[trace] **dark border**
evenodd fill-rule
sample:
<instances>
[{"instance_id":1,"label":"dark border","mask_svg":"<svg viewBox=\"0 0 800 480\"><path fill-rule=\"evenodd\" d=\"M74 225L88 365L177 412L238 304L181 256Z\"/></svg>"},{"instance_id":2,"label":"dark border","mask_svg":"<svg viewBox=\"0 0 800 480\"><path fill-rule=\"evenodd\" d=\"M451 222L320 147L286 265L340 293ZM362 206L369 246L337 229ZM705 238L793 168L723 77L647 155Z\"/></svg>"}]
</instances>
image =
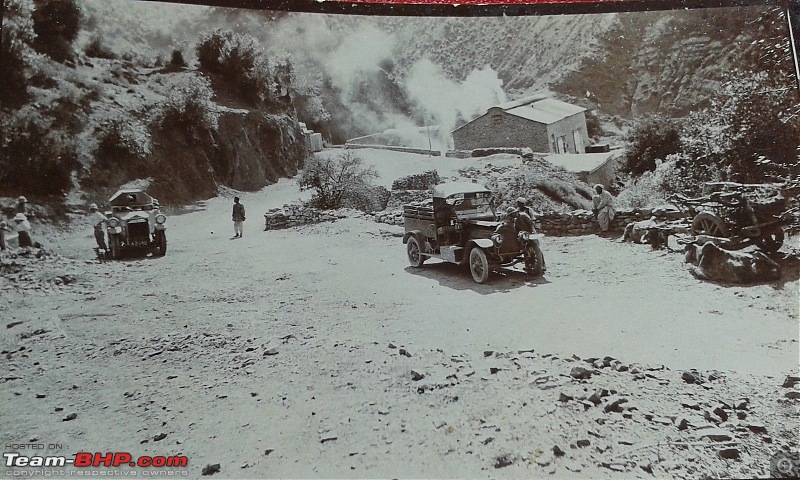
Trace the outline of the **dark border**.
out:
<instances>
[{"instance_id":1,"label":"dark border","mask_svg":"<svg viewBox=\"0 0 800 480\"><path fill-rule=\"evenodd\" d=\"M780 6L786 9L792 4L794 0L577 0L532 0L533 3L510 3L516 1L525 2L527 0L489 0L509 3L458 3L459 0L361 0L355 1L333 0L139 0L155 2L200 5L219 7L332 14L401 16L452 16L475 17L502 16L580 14L669 10L732 7L763 6ZM487 0L465 0L473 2ZM416 1L419 3L403 3ZM425 3L426 1L439 3Z\"/></svg>"}]
</instances>

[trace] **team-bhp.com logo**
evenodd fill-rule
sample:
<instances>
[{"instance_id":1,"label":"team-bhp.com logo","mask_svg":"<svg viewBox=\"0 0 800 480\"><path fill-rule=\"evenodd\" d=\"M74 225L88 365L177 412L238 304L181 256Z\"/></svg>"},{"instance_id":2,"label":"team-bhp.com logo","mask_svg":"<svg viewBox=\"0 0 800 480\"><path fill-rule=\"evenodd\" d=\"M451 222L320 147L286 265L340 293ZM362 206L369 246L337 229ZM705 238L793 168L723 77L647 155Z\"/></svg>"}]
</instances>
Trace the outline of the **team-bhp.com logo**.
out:
<instances>
[{"instance_id":1,"label":"team-bhp.com logo","mask_svg":"<svg viewBox=\"0 0 800 480\"><path fill-rule=\"evenodd\" d=\"M133 457L130 453L124 452L93 453L85 452L79 452L72 458L64 456L29 456L16 453L3 453L6 467L63 467L67 466L82 467L118 467L122 466L139 467L173 467L186 467L188 463L188 458L184 456L143 456Z\"/></svg>"}]
</instances>

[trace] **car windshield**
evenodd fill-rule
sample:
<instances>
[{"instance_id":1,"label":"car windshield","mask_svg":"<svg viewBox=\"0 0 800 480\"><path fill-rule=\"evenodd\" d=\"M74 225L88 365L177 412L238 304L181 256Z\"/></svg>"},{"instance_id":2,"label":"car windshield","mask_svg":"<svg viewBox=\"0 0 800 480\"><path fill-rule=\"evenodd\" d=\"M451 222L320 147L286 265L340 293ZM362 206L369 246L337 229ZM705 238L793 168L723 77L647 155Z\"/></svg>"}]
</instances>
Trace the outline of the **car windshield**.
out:
<instances>
[{"instance_id":1,"label":"car windshield","mask_svg":"<svg viewBox=\"0 0 800 480\"><path fill-rule=\"evenodd\" d=\"M467 193L459 193L451 195L445 199L446 203L452 206L459 217L485 217L483 216L493 217L491 206L492 194L489 192L469 192Z\"/></svg>"}]
</instances>

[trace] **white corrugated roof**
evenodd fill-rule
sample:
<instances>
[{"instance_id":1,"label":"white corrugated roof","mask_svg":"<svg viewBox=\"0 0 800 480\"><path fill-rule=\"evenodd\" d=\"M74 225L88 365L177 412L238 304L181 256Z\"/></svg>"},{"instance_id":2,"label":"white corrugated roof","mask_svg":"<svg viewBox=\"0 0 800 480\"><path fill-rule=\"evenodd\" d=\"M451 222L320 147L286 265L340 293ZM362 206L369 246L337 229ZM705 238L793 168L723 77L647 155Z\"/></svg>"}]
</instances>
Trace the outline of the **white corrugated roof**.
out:
<instances>
[{"instance_id":1,"label":"white corrugated roof","mask_svg":"<svg viewBox=\"0 0 800 480\"><path fill-rule=\"evenodd\" d=\"M541 123L550 124L571 116L585 111L587 109L550 98L545 98L525 104L506 109L506 113Z\"/></svg>"},{"instance_id":2,"label":"white corrugated roof","mask_svg":"<svg viewBox=\"0 0 800 480\"><path fill-rule=\"evenodd\" d=\"M617 155L619 152L615 150L610 152L574 154L556 154L546 155L544 159L554 165L563 168L567 171L573 173L590 172L603 164L610 158Z\"/></svg>"}]
</instances>

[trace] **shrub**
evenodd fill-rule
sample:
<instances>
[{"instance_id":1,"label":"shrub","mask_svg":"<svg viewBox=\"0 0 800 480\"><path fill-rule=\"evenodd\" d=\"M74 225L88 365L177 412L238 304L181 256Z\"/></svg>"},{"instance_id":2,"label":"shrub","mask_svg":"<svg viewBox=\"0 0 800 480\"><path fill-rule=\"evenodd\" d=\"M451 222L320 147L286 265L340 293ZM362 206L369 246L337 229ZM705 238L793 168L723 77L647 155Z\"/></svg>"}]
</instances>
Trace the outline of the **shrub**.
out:
<instances>
[{"instance_id":1,"label":"shrub","mask_svg":"<svg viewBox=\"0 0 800 480\"><path fill-rule=\"evenodd\" d=\"M375 197L382 194L370 183L379 177L373 166L364 168L362 159L350 151L344 151L335 157L329 157L315 156L308 159L298 181L301 190L313 189L315 192L311 201L313 207L323 209L336 209L345 207L356 208L366 211L374 210L376 204L380 203L380 199Z\"/></svg>"},{"instance_id":2,"label":"shrub","mask_svg":"<svg viewBox=\"0 0 800 480\"><path fill-rule=\"evenodd\" d=\"M176 67L186 67L187 64L181 51L176 49L177 50L173 50L170 62L170 65Z\"/></svg>"},{"instance_id":3,"label":"shrub","mask_svg":"<svg viewBox=\"0 0 800 480\"><path fill-rule=\"evenodd\" d=\"M101 35L94 35L90 41L84 49L84 52L87 56L95 58L112 59L116 58L116 55L105 45Z\"/></svg>"},{"instance_id":4,"label":"shrub","mask_svg":"<svg viewBox=\"0 0 800 480\"><path fill-rule=\"evenodd\" d=\"M129 116L114 118L107 122L99 135L99 142L95 152L95 158L110 159L120 157L142 159L151 153L151 138L146 126L128 115Z\"/></svg>"},{"instance_id":5,"label":"shrub","mask_svg":"<svg viewBox=\"0 0 800 480\"><path fill-rule=\"evenodd\" d=\"M2 62L3 78L0 82L0 105L16 108L24 104L28 99L29 74L27 71L29 66L25 58L25 54L34 38L33 23L31 18L33 7L31 2L26 0L7 0L2 25L2 40L0 40L0 62Z\"/></svg>"},{"instance_id":6,"label":"shrub","mask_svg":"<svg viewBox=\"0 0 800 480\"><path fill-rule=\"evenodd\" d=\"M219 74L230 80L242 79L253 70L257 53L255 39L249 35L237 34L227 30L217 30L203 37L197 47L198 60L202 69L208 72Z\"/></svg>"},{"instance_id":7,"label":"shrub","mask_svg":"<svg viewBox=\"0 0 800 480\"><path fill-rule=\"evenodd\" d=\"M71 138L55 129L32 107L24 107L0 124L0 181L6 192L50 195L63 193L70 189L72 172L78 166L76 148Z\"/></svg>"},{"instance_id":8,"label":"shrub","mask_svg":"<svg viewBox=\"0 0 800 480\"><path fill-rule=\"evenodd\" d=\"M624 159L624 170L634 175L639 175L655 169L657 159L664 160L670 155L681 151L680 132L680 127L675 121L659 115L655 115L644 119L636 123L625 139L629 144Z\"/></svg>"},{"instance_id":9,"label":"shrub","mask_svg":"<svg viewBox=\"0 0 800 480\"><path fill-rule=\"evenodd\" d=\"M183 126L190 134L196 134L204 130L216 130L218 126L218 119L219 115L212 101L213 92L207 79L193 74L171 75L165 85L165 100L158 106L155 121L160 127Z\"/></svg>"}]
</instances>

